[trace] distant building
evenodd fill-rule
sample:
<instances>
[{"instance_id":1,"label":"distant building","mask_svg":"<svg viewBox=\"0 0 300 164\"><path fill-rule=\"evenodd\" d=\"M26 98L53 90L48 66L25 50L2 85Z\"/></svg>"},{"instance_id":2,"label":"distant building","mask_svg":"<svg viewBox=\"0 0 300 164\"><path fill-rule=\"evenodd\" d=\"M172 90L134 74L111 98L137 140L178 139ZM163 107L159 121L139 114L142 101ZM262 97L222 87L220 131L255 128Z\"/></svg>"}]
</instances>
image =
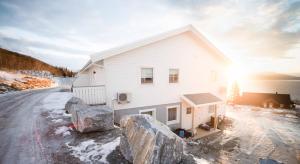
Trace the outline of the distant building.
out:
<instances>
[{"instance_id":1,"label":"distant building","mask_svg":"<svg viewBox=\"0 0 300 164\"><path fill-rule=\"evenodd\" d=\"M242 96L238 98L237 104L244 105L250 105L262 107L267 108L283 108L290 109L295 107L293 100L292 102L289 94L278 94L277 92L275 93L259 93L247 92L243 92Z\"/></svg>"}]
</instances>

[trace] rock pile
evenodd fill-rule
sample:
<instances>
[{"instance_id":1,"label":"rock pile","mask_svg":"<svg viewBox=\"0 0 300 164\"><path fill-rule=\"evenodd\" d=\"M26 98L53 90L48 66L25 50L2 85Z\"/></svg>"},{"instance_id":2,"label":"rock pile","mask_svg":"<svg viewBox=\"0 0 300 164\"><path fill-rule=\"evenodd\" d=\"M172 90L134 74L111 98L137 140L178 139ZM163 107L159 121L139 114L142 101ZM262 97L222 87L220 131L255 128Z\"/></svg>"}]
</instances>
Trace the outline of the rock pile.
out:
<instances>
[{"instance_id":1,"label":"rock pile","mask_svg":"<svg viewBox=\"0 0 300 164\"><path fill-rule=\"evenodd\" d=\"M0 84L2 85L1 90L4 90L9 91L13 89L13 90L22 90L40 88L44 88L51 87L54 83L55 82L50 79L46 78L42 78L30 76L24 76L22 77L8 80L3 78L0 78ZM12 89L10 89L11 87Z\"/></svg>"},{"instance_id":2,"label":"rock pile","mask_svg":"<svg viewBox=\"0 0 300 164\"><path fill-rule=\"evenodd\" d=\"M14 89L22 90L38 88L42 88L51 87L51 86L54 82L52 80L45 78L40 78L28 76L25 77L21 79L23 80L15 80L15 81L11 83L11 87L16 88Z\"/></svg>"},{"instance_id":3,"label":"rock pile","mask_svg":"<svg viewBox=\"0 0 300 164\"><path fill-rule=\"evenodd\" d=\"M160 163L158 164L180 163L184 155L183 151L184 147L184 141L175 134L165 125L157 121L148 115L130 115L122 118L120 124L122 131L122 135L120 144L120 148L121 152L126 159L131 162L141 164L153 164Z\"/></svg>"}]
</instances>

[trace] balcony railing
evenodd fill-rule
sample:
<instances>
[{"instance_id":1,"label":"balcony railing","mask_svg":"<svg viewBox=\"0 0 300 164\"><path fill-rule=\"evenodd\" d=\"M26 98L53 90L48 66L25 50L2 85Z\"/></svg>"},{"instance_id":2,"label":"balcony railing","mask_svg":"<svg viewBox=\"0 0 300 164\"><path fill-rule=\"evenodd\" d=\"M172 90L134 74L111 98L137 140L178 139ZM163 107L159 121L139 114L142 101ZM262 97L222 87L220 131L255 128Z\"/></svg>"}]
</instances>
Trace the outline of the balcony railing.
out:
<instances>
[{"instance_id":1,"label":"balcony railing","mask_svg":"<svg viewBox=\"0 0 300 164\"><path fill-rule=\"evenodd\" d=\"M106 99L105 86L103 85L100 85L96 86L77 86L72 88L73 94L74 96L79 98L83 100L86 103L91 105L102 104L106 104Z\"/></svg>"}]
</instances>

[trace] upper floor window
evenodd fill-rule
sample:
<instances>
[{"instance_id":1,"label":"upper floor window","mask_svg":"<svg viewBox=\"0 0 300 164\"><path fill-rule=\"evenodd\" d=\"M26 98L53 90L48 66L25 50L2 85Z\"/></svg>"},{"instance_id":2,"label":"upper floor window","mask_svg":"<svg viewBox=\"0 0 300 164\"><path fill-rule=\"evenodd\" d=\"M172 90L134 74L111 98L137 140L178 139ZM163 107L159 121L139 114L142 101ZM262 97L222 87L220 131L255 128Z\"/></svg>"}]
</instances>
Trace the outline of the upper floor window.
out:
<instances>
[{"instance_id":1,"label":"upper floor window","mask_svg":"<svg viewBox=\"0 0 300 164\"><path fill-rule=\"evenodd\" d=\"M169 83L178 83L179 75L179 69L169 69Z\"/></svg>"},{"instance_id":2,"label":"upper floor window","mask_svg":"<svg viewBox=\"0 0 300 164\"><path fill-rule=\"evenodd\" d=\"M153 83L153 68L142 68L141 71L141 83L144 84L149 84Z\"/></svg>"},{"instance_id":3,"label":"upper floor window","mask_svg":"<svg viewBox=\"0 0 300 164\"><path fill-rule=\"evenodd\" d=\"M216 82L218 77L217 78L218 75L216 71L211 71L211 78L212 82Z\"/></svg>"}]
</instances>

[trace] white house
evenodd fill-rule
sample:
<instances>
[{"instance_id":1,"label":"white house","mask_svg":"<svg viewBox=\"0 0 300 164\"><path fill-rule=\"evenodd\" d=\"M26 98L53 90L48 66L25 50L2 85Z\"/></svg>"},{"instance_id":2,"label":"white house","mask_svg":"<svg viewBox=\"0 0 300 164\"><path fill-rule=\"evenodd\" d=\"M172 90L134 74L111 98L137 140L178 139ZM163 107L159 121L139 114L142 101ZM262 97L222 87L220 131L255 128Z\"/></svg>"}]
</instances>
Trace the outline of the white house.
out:
<instances>
[{"instance_id":1,"label":"white house","mask_svg":"<svg viewBox=\"0 0 300 164\"><path fill-rule=\"evenodd\" d=\"M90 60L78 74L78 76L73 85L73 91L74 95L79 97L89 104L105 104L114 109L115 122L119 122L120 118L124 115L142 113L151 115L158 120L172 128L181 128L193 130L201 123L204 123L210 120L212 115L223 115L224 111L222 105L225 99L227 82L225 75L228 65L230 61L199 32L192 26L190 25L171 31L140 41L120 47L92 55Z\"/></svg>"}]
</instances>

